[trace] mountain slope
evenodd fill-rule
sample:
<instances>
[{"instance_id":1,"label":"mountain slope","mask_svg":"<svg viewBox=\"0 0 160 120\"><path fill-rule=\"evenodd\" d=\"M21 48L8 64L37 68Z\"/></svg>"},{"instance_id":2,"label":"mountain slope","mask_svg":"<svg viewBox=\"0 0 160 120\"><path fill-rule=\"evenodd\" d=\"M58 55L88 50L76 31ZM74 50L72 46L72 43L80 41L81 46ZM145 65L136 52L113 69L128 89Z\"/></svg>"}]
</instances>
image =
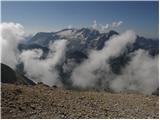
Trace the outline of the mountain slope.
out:
<instances>
[{"instance_id":1,"label":"mountain slope","mask_svg":"<svg viewBox=\"0 0 160 120\"><path fill-rule=\"evenodd\" d=\"M83 91L67 90L60 88L47 87L46 85L40 84L34 86L16 85L2 84L2 99L1 97L2 103L2 118L15 119L13 118L39 119L43 118L47 119L60 119L58 118L65 119L63 118L72 119L78 118L85 119L89 118L96 119L94 118L101 119L113 119L117 118L136 119L159 119L159 100L158 96L146 96L141 94L129 93L131 94L125 93L118 93L116 94L104 92L88 91Z\"/></svg>"},{"instance_id":2,"label":"mountain slope","mask_svg":"<svg viewBox=\"0 0 160 120\"><path fill-rule=\"evenodd\" d=\"M1 63L1 82L3 83L16 84L31 85L35 85L35 83L34 82L23 75L22 75L15 71L13 69L6 65Z\"/></svg>"}]
</instances>

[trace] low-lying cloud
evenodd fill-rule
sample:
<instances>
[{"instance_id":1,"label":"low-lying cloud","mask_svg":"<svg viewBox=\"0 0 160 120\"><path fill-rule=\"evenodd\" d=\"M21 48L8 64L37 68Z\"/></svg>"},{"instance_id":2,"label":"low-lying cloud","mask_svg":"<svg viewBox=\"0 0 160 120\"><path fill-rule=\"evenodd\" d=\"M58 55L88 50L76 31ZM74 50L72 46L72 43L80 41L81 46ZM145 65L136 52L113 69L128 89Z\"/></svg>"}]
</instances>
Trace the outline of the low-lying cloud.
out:
<instances>
[{"instance_id":1,"label":"low-lying cloud","mask_svg":"<svg viewBox=\"0 0 160 120\"><path fill-rule=\"evenodd\" d=\"M94 50L90 53L89 57L90 58L85 61L79 66L74 69L73 73L71 78L74 86L79 87L83 89L95 88L100 89L107 89L115 91L115 92L128 91L132 90L133 91L137 91L146 94L151 94L156 91L159 86L159 73L158 60L159 62L158 56L154 57L151 57L148 52L140 49L131 54L131 61L127 64L125 68L122 69L122 73L119 75L114 74L111 69L109 64L109 60L110 58L119 56L126 48L129 44L131 45L135 42L136 36L136 34L132 31L126 31L126 32L120 35L115 36L105 43L105 45L103 49L99 51Z\"/></svg>"},{"instance_id":2,"label":"low-lying cloud","mask_svg":"<svg viewBox=\"0 0 160 120\"><path fill-rule=\"evenodd\" d=\"M0 35L1 43L1 62L8 65L14 69L15 69L16 64L17 66L18 60L19 52L17 48L18 43L22 41L23 40L24 40L25 33L24 32L24 27L22 25L15 23L2 23L0 24L1 36Z\"/></svg>"},{"instance_id":3,"label":"low-lying cloud","mask_svg":"<svg viewBox=\"0 0 160 120\"><path fill-rule=\"evenodd\" d=\"M150 56L148 52L144 50L138 50L130 54L131 59L127 65L123 67L120 75L114 74L111 69L109 62L110 58L117 57L124 53L128 45L132 45L136 39L136 35L133 31L129 30L119 35L113 36L107 41L106 41L105 45L102 50L91 50L88 56L88 59L84 60L81 64L75 64L74 60L71 60L67 63L63 62L66 60L65 55L67 45L69 41L63 39L54 41L49 44L49 53L44 59L43 54L44 54L42 49L36 49L24 50L20 53L17 48L19 43L24 40L25 36L24 28L22 25L15 23L3 23L0 25L1 35L1 43L2 47L1 52L1 62L8 65L14 69L18 63L23 63L24 67L24 71L26 76L36 82L43 82L43 83L51 86L54 85L63 86L63 85L57 66L61 66L64 71L70 71L71 77L72 86L77 87L84 89L88 88L106 89L110 89L116 92L132 90L144 93L145 94L151 94L159 88L158 84L159 80L159 73L158 60L159 62L158 56ZM95 20L92 27L96 30L98 26L104 29L108 29L112 26L115 27L119 27L123 22L121 21L112 23L110 26L109 24L103 25L99 25Z\"/></svg>"},{"instance_id":4,"label":"low-lying cloud","mask_svg":"<svg viewBox=\"0 0 160 120\"><path fill-rule=\"evenodd\" d=\"M120 92L120 91L133 90L139 91L145 94L152 94L159 86L159 70L158 66L159 62L158 56L157 56L153 58L145 51L140 49L141 50L139 50L135 52L133 57L129 64L124 68L122 74L118 76L112 81L111 80L110 88L114 90Z\"/></svg>"},{"instance_id":5,"label":"low-lying cloud","mask_svg":"<svg viewBox=\"0 0 160 120\"><path fill-rule=\"evenodd\" d=\"M105 74L106 74L107 78L101 81L108 81L108 79L112 79L108 76L110 76L111 72L109 64L106 62L108 61L110 57L114 57L117 56L123 52L123 51L128 44L132 44L135 41L136 37L135 33L132 31L126 31L126 32L120 35L113 37L107 42L106 43L103 49L99 51L95 50L91 51L91 52L88 59L85 61L79 66L74 70L71 78L73 82L73 85L83 87L81 88L92 87L96 87L97 85L97 83L101 76L101 72Z\"/></svg>"},{"instance_id":6,"label":"low-lying cloud","mask_svg":"<svg viewBox=\"0 0 160 120\"><path fill-rule=\"evenodd\" d=\"M20 56L20 60L24 65L24 71L26 72L26 76L27 76L31 79L32 79L36 82L43 82L45 84L52 86L52 85L56 85L61 86L62 84L59 78L57 68L56 70L56 65L61 64L59 63L63 62L65 54L65 49L67 41L65 40L58 40L53 43L50 43L49 48L50 49L46 59L41 59L43 52L41 49L35 49L31 50L23 51Z\"/></svg>"}]
</instances>

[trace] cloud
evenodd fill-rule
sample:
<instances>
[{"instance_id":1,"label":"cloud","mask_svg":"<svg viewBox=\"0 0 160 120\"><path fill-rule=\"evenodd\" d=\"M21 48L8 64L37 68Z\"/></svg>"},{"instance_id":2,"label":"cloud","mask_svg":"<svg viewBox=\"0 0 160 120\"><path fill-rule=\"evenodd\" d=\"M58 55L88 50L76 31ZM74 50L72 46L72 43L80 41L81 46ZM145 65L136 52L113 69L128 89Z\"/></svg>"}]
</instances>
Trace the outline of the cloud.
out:
<instances>
[{"instance_id":1,"label":"cloud","mask_svg":"<svg viewBox=\"0 0 160 120\"><path fill-rule=\"evenodd\" d=\"M101 32L107 32L107 30L108 30L120 27L123 23L123 21L113 22L111 23L113 24L108 24L108 23L104 25L102 24L98 24L96 20L94 20L92 26L92 28L100 31Z\"/></svg>"},{"instance_id":2,"label":"cloud","mask_svg":"<svg viewBox=\"0 0 160 120\"><path fill-rule=\"evenodd\" d=\"M41 49L35 49L31 50L23 51L20 56L20 61L24 63L24 71L26 72L26 76L27 76L31 79L32 79L36 82L42 82L48 85L53 86L51 85L56 85L61 86L62 84L59 78L58 72L56 68L56 65L61 64L64 60L65 54L65 50L67 41L65 40L58 40L53 43L50 43L49 48L50 50L48 55L46 59L41 59L43 52Z\"/></svg>"},{"instance_id":3,"label":"cloud","mask_svg":"<svg viewBox=\"0 0 160 120\"><path fill-rule=\"evenodd\" d=\"M141 50L139 50L135 52L133 57L131 61L123 70L123 71L122 75L117 76L112 82L111 80L110 88L114 90L120 92L118 91L134 90L139 91L145 94L152 94L158 88L159 82L159 75L158 60L159 62L158 56L157 56L153 58L147 53L149 52L139 49Z\"/></svg>"},{"instance_id":4,"label":"cloud","mask_svg":"<svg viewBox=\"0 0 160 120\"><path fill-rule=\"evenodd\" d=\"M43 54L43 50L39 49L24 50L21 54L17 49L17 45L25 39L25 34L23 26L21 24L13 23L0 23L1 37L1 46L2 44L1 55L2 55L1 62L8 65L14 69L18 62L23 62L24 66L25 75L36 82L42 82L50 86L54 85L63 86L61 82L59 74L56 66L63 64L62 69L63 67L64 72L68 72L72 74L70 79L75 87L86 88L111 89L117 92L129 90L133 90L141 92L145 94L151 94L158 89L159 81L159 69L158 65L159 60L158 56L151 57L146 50L138 50L130 54L131 60L122 70L122 72L119 76L113 73L110 67L109 61L111 57L116 57L125 51L127 45L131 45L135 42L136 36L134 32L129 30L119 35L114 36L109 39L105 44L104 48L101 50L91 50L87 60L83 61L80 65L76 63L74 59L67 59L67 64L63 61L67 58L65 58L66 45L68 44L66 40L57 40L54 42L49 44L49 52L45 59L42 58ZM110 25L109 24L103 25L98 25L95 19L93 27L97 29L103 28L103 30L112 28L111 26L115 27L119 27L123 23L122 21L114 22Z\"/></svg>"},{"instance_id":5,"label":"cloud","mask_svg":"<svg viewBox=\"0 0 160 120\"><path fill-rule=\"evenodd\" d=\"M117 21L119 22L114 22L111 24L111 28L115 28L120 26L123 22L121 21Z\"/></svg>"},{"instance_id":6,"label":"cloud","mask_svg":"<svg viewBox=\"0 0 160 120\"><path fill-rule=\"evenodd\" d=\"M117 24L118 27L122 24L124 23L121 21L120 20Z\"/></svg>"},{"instance_id":7,"label":"cloud","mask_svg":"<svg viewBox=\"0 0 160 120\"><path fill-rule=\"evenodd\" d=\"M15 23L2 23L0 24L1 36L0 35L1 43L1 48L2 46L1 53L1 62L8 65L14 69L15 69L15 67L18 62L18 58L19 52L17 48L18 43L22 41L22 39L23 41L25 36L24 32L24 28L21 24Z\"/></svg>"},{"instance_id":8,"label":"cloud","mask_svg":"<svg viewBox=\"0 0 160 120\"><path fill-rule=\"evenodd\" d=\"M102 30L103 31L109 28L109 24L104 25L100 24L100 27Z\"/></svg>"},{"instance_id":9,"label":"cloud","mask_svg":"<svg viewBox=\"0 0 160 120\"><path fill-rule=\"evenodd\" d=\"M96 87L97 85L97 83L101 77L104 76L104 79L105 79L106 75L108 78L106 80L107 81L112 78L109 78L112 77L110 68L109 64L106 63L106 61L108 61L110 57L117 56L125 49L126 45L131 44L135 41L136 37L135 33L132 31L127 31L122 34L114 37L110 39L110 40L105 43L105 47L101 50L99 51L93 50L89 55L89 59L88 59L81 64L81 65L74 69L73 73L71 78L74 86L78 86L82 88L92 87ZM102 80L102 81L106 81L104 80ZM100 73L103 73L103 75L102 74ZM111 76L109 77L107 76Z\"/></svg>"},{"instance_id":10,"label":"cloud","mask_svg":"<svg viewBox=\"0 0 160 120\"><path fill-rule=\"evenodd\" d=\"M94 20L92 26L93 29L97 29L97 22L98 21Z\"/></svg>"},{"instance_id":11,"label":"cloud","mask_svg":"<svg viewBox=\"0 0 160 120\"><path fill-rule=\"evenodd\" d=\"M127 64L125 68L122 69L122 74L118 75L114 74L111 69L108 60L112 57L116 57L123 53L126 48L126 46L130 44L131 45L135 42L136 38L136 34L132 31L127 31L123 33L123 34L112 37L109 41L106 42L104 47L101 51L92 50L89 55L89 58L86 60L81 64L74 69L72 74L71 79L73 83L73 86L83 88L81 89L87 88L106 89L110 89L116 92L132 90L140 92L146 94L151 94L156 91L159 86L158 87L159 77L158 79L159 75L158 60L159 62L158 56L154 57L150 56L147 51L141 49L135 52L130 54L131 58L131 61Z\"/></svg>"},{"instance_id":12,"label":"cloud","mask_svg":"<svg viewBox=\"0 0 160 120\"><path fill-rule=\"evenodd\" d=\"M69 26L66 28L70 29L74 27L72 25L67 25Z\"/></svg>"},{"instance_id":13,"label":"cloud","mask_svg":"<svg viewBox=\"0 0 160 120\"><path fill-rule=\"evenodd\" d=\"M58 72L56 69L56 65L58 65L62 63L64 61L65 57L66 40L58 40L53 43L50 43L49 46L49 53L46 59L42 59L43 51L40 49L24 50L21 54L20 52L17 48L18 44L23 41L26 37L26 35L24 31L24 27L20 24L16 23L2 23L0 24L1 36L1 46L2 44L1 55L2 57L0 62L8 65L14 69L16 69L16 65L20 62L22 62L24 65L24 70L29 78L34 80L36 82L43 82L48 85L52 85L56 84L57 85L61 85L61 83L59 77Z\"/></svg>"}]
</instances>

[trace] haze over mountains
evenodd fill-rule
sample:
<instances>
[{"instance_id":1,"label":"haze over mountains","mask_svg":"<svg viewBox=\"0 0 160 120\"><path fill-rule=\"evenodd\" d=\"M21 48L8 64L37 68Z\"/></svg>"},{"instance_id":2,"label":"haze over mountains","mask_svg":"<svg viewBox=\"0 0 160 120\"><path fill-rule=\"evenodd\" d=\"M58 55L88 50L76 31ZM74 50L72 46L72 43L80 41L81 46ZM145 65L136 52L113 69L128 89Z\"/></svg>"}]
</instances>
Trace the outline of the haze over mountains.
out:
<instances>
[{"instance_id":1,"label":"haze over mountains","mask_svg":"<svg viewBox=\"0 0 160 120\"><path fill-rule=\"evenodd\" d=\"M40 32L28 40L22 40L25 38L24 33L23 26L18 24L10 23L4 23L1 25L2 29L2 63L6 64L35 82L43 82L43 83L51 86L53 85L62 86L67 88L90 89L107 90L120 91L133 90L141 92L145 94L151 94L159 88L158 83L158 72L159 40L155 40L146 38L138 35L135 32L128 30L121 34L117 32L112 30L106 33L103 33L96 29L92 28L85 28L75 29L77 28L64 29L60 31L54 32ZM7 61L9 57L13 57L9 59L15 60L13 64L10 64L14 61ZM3 52L7 47L9 52ZM15 44L10 44L14 41ZM7 53L7 56L3 55Z\"/></svg>"}]
</instances>

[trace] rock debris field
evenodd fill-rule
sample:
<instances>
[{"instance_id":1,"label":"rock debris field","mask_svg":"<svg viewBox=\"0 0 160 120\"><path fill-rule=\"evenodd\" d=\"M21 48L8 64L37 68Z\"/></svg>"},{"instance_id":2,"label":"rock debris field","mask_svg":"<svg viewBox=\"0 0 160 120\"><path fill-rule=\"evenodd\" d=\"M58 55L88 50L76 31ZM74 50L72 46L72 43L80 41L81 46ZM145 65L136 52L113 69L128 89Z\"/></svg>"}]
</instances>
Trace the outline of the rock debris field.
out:
<instances>
[{"instance_id":1,"label":"rock debris field","mask_svg":"<svg viewBox=\"0 0 160 120\"><path fill-rule=\"evenodd\" d=\"M159 119L159 97L154 95L148 96L140 94L130 93L110 93L103 91L99 92L95 91L86 91L70 90L66 90L63 88L49 87L45 85L40 84L33 86L21 85L5 84L1 84L1 118L28 118L33 119L39 118L39 119L43 118L47 119L48 118L56 119L61 118L82 118L80 119L87 118L99 118L103 119L103 118L107 119L112 118L130 118L128 119L137 118L148 118Z\"/></svg>"}]
</instances>

